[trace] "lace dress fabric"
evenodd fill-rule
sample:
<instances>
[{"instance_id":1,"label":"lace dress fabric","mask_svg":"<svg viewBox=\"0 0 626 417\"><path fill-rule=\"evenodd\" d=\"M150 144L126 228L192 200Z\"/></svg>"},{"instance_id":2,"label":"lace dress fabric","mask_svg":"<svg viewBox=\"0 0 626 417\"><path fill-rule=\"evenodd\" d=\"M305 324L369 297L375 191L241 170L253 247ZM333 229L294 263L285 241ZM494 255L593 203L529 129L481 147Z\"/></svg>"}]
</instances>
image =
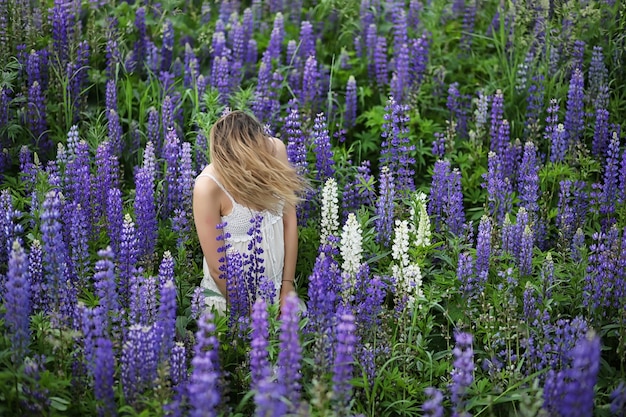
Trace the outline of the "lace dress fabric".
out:
<instances>
[{"instance_id":1,"label":"lace dress fabric","mask_svg":"<svg viewBox=\"0 0 626 417\"><path fill-rule=\"evenodd\" d=\"M231 201L233 210L227 215L221 217L222 223L226 223L223 229L224 234L231 235L224 241L229 246L227 253L238 252L242 254L249 252L248 245L252 238L248 233L253 224L249 221L258 213L263 217L260 227L261 241L260 246L263 250L262 256L264 260L263 265L265 269L264 274L274 284L275 292L275 302L277 302L281 287L284 262L284 229L281 210L279 215L266 210L262 211L253 210L236 202L232 196L214 176L205 172L197 177L209 177L218 185ZM227 305L226 300L219 291L215 282L220 277L213 277L210 273L206 259L203 257L203 278L201 282L201 288L211 290L212 294L205 297L206 308L210 310L214 308L221 313L225 312Z\"/></svg>"}]
</instances>

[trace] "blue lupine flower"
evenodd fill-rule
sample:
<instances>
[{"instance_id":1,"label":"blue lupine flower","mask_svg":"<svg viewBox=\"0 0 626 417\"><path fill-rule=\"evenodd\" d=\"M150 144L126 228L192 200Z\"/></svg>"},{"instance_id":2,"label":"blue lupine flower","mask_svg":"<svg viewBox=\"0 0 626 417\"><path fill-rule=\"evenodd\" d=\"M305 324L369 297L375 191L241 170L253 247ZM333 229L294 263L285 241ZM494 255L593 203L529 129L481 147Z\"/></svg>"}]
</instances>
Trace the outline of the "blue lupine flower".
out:
<instances>
[{"instance_id":1,"label":"blue lupine flower","mask_svg":"<svg viewBox=\"0 0 626 417\"><path fill-rule=\"evenodd\" d=\"M440 390L433 387L428 387L425 389L425 393L428 398L422 405L422 409L424 413L424 417L444 417L444 409L442 404L443 396Z\"/></svg>"},{"instance_id":2,"label":"blue lupine flower","mask_svg":"<svg viewBox=\"0 0 626 417\"><path fill-rule=\"evenodd\" d=\"M8 333L13 361L20 362L28 352L28 347L30 343L30 317L31 311L29 274L28 267L28 259L19 241L14 239L9 260L4 292L3 303L6 309L4 320Z\"/></svg>"},{"instance_id":3,"label":"blue lupine flower","mask_svg":"<svg viewBox=\"0 0 626 417\"><path fill-rule=\"evenodd\" d=\"M299 300L296 293L288 294L282 308L281 315L280 348L278 356L278 371L277 380L280 392L284 392L285 397L288 401L288 411L293 412L299 408L301 396L301 371L302 349L299 339Z\"/></svg>"},{"instance_id":4,"label":"blue lupine flower","mask_svg":"<svg viewBox=\"0 0 626 417\"><path fill-rule=\"evenodd\" d=\"M205 313L198 323L198 330L196 334L196 343L194 349L194 356L192 360L193 371L190 377L188 390L191 409L190 415L193 417L204 417L217 416L217 408L220 402L221 398L219 387L220 370L218 353L219 343L215 333L215 324L212 322L213 318L210 313Z\"/></svg>"}]
</instances>

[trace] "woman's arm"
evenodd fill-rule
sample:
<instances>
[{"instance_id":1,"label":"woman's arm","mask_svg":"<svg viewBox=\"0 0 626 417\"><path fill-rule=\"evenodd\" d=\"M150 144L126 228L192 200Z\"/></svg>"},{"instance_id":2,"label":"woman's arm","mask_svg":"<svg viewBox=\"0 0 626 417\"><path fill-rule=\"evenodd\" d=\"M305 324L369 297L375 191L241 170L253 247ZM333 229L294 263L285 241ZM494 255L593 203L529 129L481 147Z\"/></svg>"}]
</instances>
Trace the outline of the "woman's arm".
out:
<instances>
[{"instance_id":1,"label":"woman's arm","mask_svg":"<svg viewBox=\"0 0 626 417\"><path fill-rule=\"evenodd\" d=\"M196 228L203 254L207 262L210 273L223 296L228 299L225 279L220 279L220 259L224 256L223 252L218 251L223 245L223 241L218 241L217 238L222 235L222 231L216 228L221 221L220 210L220 189L214 181L207 177L199 177L196 181L193 193L193 215Z\"/></svg>"},{"instance_id":2,"label":"woman's arm","mask_svg":"<svg viewBox=\"0 0 626 417\"><path fill-rule=\"evenodd\" d=\"M282 283L280 294L280 300L282 305L286 295L295 290L294 284L297 258L298 254L298 236L297 215L295 206L291 205L286 205L283 212L284 240L285 255L284 260ZM275 144L277 151L277 157L286 164L290 164L284 143L278 139L274 139Z\"/></svg>"}]
</instances>

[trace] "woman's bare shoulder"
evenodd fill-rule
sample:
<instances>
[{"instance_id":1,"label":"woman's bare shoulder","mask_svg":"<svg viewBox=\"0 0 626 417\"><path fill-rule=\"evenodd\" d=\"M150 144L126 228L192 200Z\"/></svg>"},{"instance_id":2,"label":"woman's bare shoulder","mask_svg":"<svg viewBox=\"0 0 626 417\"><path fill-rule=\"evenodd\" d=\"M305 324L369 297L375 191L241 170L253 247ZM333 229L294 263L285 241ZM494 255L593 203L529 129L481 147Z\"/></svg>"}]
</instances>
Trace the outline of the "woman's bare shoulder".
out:
<instances>
[{"instance_id":1,"label":"woman's bare shoulder","mask_svg":"<svg viewBox=\"0 0 626 417\"><path fill-rule=\"evenodd\" d=\"M220 190L218 186L215 181L208 175L215 176L214 170L211 164L206 166L196 178L194 189L194 194L210 195L214 195L219 194Z\"/></svg>"}]
</instances>

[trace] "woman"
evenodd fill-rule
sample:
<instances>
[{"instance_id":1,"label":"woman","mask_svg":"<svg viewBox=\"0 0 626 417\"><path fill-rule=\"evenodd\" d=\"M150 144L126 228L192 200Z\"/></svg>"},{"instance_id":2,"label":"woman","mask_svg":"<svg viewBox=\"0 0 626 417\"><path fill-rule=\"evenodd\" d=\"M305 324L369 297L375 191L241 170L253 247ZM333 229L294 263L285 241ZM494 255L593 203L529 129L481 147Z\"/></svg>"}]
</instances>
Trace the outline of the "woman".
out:
<instances>
[{"instance_id":1,"label":"woman","mask_svg":"<svg viewBox=\"0 0 626 417\"><path fill-rule=\"evenodd\" d=\"M248 233L252 225L250 221L255 215L261 215L263 219L260 226L264 276L272 282L281 303L294 288L295 272L298 247L298 237L296 209L300 193L308 186L288 161L285 145L279 140L265 134L263 126L253 117L241 111L233 111L223 116L212 126L209 137L211 162L196 179L193 195L193 215L204 257L203 262L204 277L200 286L214 291L215 295L206 297L207 307L223 312L227 307L228 295L225 279L221 278L220 263L223 253L220 249L225 244L229 245L228 252L238 251L243 254L249 251L248 244L252 238ZM225 222L223 229L217 227Z\"/></svg>"}]
</instances>

